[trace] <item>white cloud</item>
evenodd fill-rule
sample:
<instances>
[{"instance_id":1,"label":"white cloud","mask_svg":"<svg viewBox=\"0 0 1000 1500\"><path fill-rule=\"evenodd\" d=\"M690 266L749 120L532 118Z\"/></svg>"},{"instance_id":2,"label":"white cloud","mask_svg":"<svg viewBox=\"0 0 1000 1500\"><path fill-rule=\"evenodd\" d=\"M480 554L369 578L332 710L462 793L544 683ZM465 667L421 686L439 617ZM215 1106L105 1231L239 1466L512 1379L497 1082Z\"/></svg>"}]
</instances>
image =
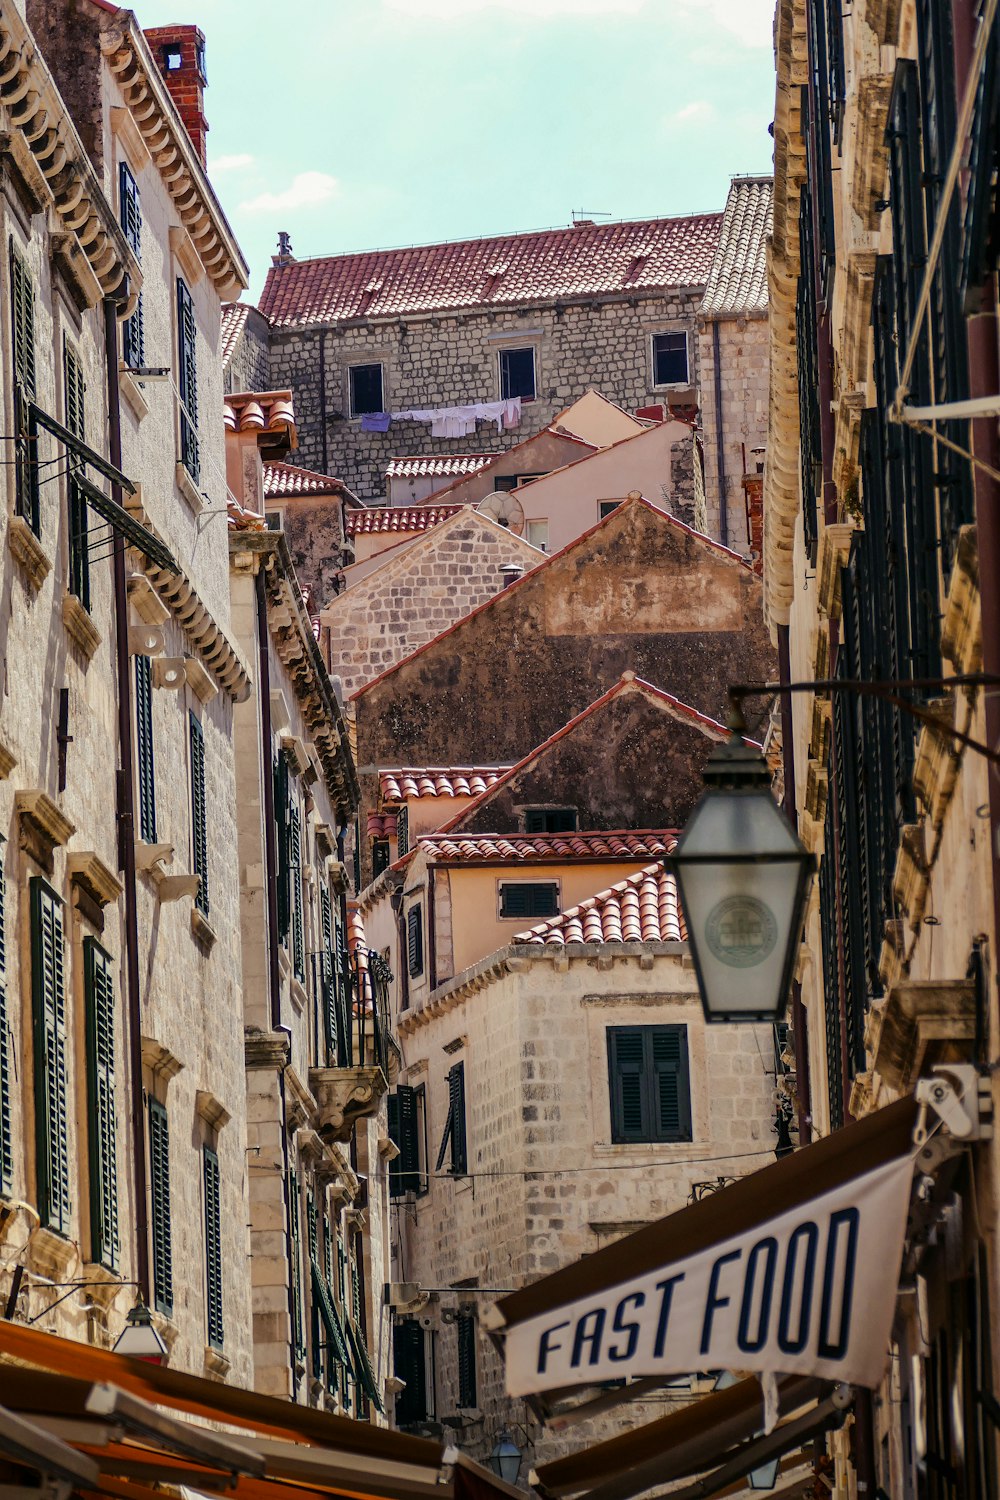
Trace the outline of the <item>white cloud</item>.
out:
<instances>
[{"instance_id":1,"label":"white cloud","mask_svg":"<svg viewBox=\"0 0 1000 1500\"><path fill-rule=\"evenodd\" d=\"M715 118L716 111L714 105L709 100L695 100L681 107L666 116L666 124L705 124Z\"/></svg>"},{"instance_id":2,"label":"white cloud","mask_svg":"<svg viewBox=\"0 0 1000 1500\"><path fill-rule=\"evenodd\" d=\"M687 10L706 14L723 29L732 33L747 47L771 47L775 5L773 0L686 0Z\"/></svg>"},{"instance_id":3,"label":"white cloud","mask_svg":"<svg viewBox=\"0 0 1000 1500\"><path fill-rule=\"evenodd\" d=\"M240 204L240 211L248 213L270 213L293 212L318 206L328 202L337 195L339 188L337 179L324 172L306 171L295 175L287 187L279 192L264 192Z\"/></svg>"},{"instance_id":4,"label":"white cloud","mask_svg":"<svg viewBox=\"0 0 1000 1500\"><path fill-rule=\"evenodd\" d=\"M209 164L210 175L214 175L241 170L254 164L255 159L252 155L245 153L238 153L213 158Z\"/></svg>"},{"instance_id":5,"label":"white cloud","mask_svg":"<svg viewBox=\"0 0 1000 1500\"><path fill-rule=\"evenodd\" d=\"M442 20L455 20L480 14L489 10L501 10L540 19L555 17L572 17L588 15L635 15L645 8L647 0L385 0L386 7L410 16Z\"/></svg>"}]
</instances>

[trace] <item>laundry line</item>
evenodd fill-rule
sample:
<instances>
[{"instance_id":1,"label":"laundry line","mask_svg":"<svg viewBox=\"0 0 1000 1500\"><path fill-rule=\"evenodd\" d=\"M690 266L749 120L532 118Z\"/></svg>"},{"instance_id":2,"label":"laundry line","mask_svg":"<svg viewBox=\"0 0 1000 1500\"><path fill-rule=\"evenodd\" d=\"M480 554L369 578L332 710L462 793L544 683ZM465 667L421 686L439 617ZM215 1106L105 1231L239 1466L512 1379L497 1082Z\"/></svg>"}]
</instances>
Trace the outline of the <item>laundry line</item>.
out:
<instances>
[{"instance_id":1,"label":"laundry line","mask_svg":"<svg viewBox=\"0 0 1000 1500\"><path fill-rule=\"evenodd\" d=\"M393 412L374 412L361 414L361 431L385 433L394 422L409 421L430 425L432 437L455 438L473 434L480 420L496 422L497 433L518 428L521 420L521 397L516 397L490 402L478 402L457 406L429 409L410 409Z\"/></svg>"}]
</instances>

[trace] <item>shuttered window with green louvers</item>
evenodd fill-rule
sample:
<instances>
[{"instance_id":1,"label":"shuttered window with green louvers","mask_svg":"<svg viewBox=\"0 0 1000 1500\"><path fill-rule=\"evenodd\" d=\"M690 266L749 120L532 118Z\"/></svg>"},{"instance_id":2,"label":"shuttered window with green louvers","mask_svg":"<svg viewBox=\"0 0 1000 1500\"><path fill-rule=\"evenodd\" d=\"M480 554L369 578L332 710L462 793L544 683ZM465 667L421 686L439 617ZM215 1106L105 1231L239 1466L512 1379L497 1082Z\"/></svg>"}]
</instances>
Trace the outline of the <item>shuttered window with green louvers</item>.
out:
<instances>
[{"instance_id":1,"label":"shuttered window with green louvers","mask_svg":"<svg viewBox=\"0 0 1000 1500\"><path fill-rule=\"evenodd\" d=\"M90 1195L90 1259L112 1271L117 1270L120 1250L117 1184L117 1121L115 1087L116 1058L115 1039L115 1003L113 965L109 955L93 938L87 937L83 943L87 1064Z\"/></svg>"},{"instance_id":2,"label":"shuttered window with green louvers","mask_svg":"<svg viewBox=\"0 0 1000 1500\"><path fill-rule=\"evenodd\" d=\"M198 402L197 335L193 304L190 292L182 279L177 278L178 391L180 402L180 460L196 485L200 480L200 467L198 433Z\"/></svg>"},{"instance_id":3,"label":"shuttered window with green louvers","mask_svg":"<svg viewBox=\"0 0 1000 1500\"><path fill-rule=\"evenodd\" d=\"M476 1319L473 1312L466 1310L459 1312L456 1322L458 1374L458 1390L457 1409L475 1408L477 1404L476 1357Z\"/></svg>"},{"instance_id":4,"label":"shuttered window with green louvers","mask_svg":"<svg viewBox=\"0 0 1000 1500\"><path fill-rule=\"evenodd\" d=\"M40 513L37 458L31 439L25 404L35 396L36 378L35 339L35 293L33 279L26 263L11 237L9 241L12 357L15 404L15 433L16 511L28 521L36 536L40 534Z\"/></svg>"},{"instance_id":5,"label":"shuttered window with green louvers","mask_svg":"<svg viewBox=\"0 0 1000 1500\"><path fill-rule=\"evenodd\" d=\"M192 856L193 872L201 877L198 893L195 898L195 903L199 910L207 916L210 908L208 871L206 773L204 733L200 722L192 712L189 716L190 748L192 840Z\"/></svg>"},{"instance_id":6,"label":"shuttered window with green louvers","mask_svg":"<svg viewBox=\"0 0 1000 1500\"><path fill-rule=\"evenodd\" d=\"M459 1176L467 1173L467 1138L464 1063L460 1062L452 1066L447 1075L448 1093L448 1113L436 1163L435 1171L440 1171L450 1150L449 1172Z\"/></svg>"},{"instance_id":7,"label":"shuttered window with green louvers","mask_svg":"<svg viewBox=\"0 0 1000 1500\"><path fill-rule=\"evenodd\" d=\"M421 1188L417 1091L414 1087L401 1084L387 1100L389 1137L399 1147L399 1155L390 1163L389 1172L390 1197L397 1197L408 1192L419 1192Z\"/></svg>"},{"instance_id":8,"label":"shuttered window with green louvers","mask_svg":"<svg viewBox=\"0 0 1000 1500\"><path fill-rule=\"evenodd\" d=\"M81 460L68 456L69 471L67 483L69 551L69 590L86 609L90 610L89 530L89 512L87 501L76 480L76 474L84 469ZM70 344L64 340L63 360L64 381L65 425L72 434L82 440L86 438L85 399L85 383L80 359Z\"/></svg>"},{"instance_id":9,"label":"shuttered window with green louvers","mask_svg":"<svg viewBox=\"0 0 1000 1500\"><path fill-rule=\"evenodd\" d=\"M305 957L302 868L302 833L301 816L298 804L293 800L289 809L289 832L292 903L292 958L294 975L302 983L305 979Z\"/></svg>"},{"instance_id":10,"label":"shuttered window with green louvers","mask_svg":"<svg viewBox=\"0 0 1000 1500\"><path fill-rule=\"evenodd\" d=\"M138 187L132 172L126 161L119 164L119 217L124 234L137 259L141 264L142 240L142 213ZM141 368L145 365L143 295L140 290L132 317L122 324L122 351L123 363L130 369Z\"/></svg>"},{"instance_id":11,"label":"shuttered window with green louvers","mask_svg":"<svg viewBox=\"0 0 1000 1500\"><path fill-rule=\"evenodd\" d=\"M298 1178L296 1172L290 1172L288 1180L288 1205L290 1236L291 1271L293 1300L293 1334L295 1355L299 1361L305 1357L305 1337L303 1313L303 1294L300 1219L301 1208Z\"/></svg>"},{"instance_id":12,"label":"shuttered window with green louvers","mask_svg":"<svg viewBox=\"0 0 1000 1500\"><path fill-rule=\"evenodd\" d=\"M401 1428L425 1421L428 1415L425 1340L424 1330L414 1318L396 1322L393 1332L393 1351L394 1373L406 1386L396 1397L395 1410L396 1425Z\"/></svg>"},{"instance_id":13,"label":"shuttered window with green louvers","mask_svg":"<svg viewBox=\"0 0 1000 1500\"><path fill-rule=\"evenodd\" d=\"M30 882L31 898L33 1022L38 1207L42 1223L65 1234L69 1230L71 1213L67 1107L67 1048L65 988L63 902L41 877L33 877Z\"/></svg>"},{"instance_id":14,"label":"shuttered window with green louvers","mask_svg":"<svg viewBox=\"0 0 1000 1500\"><path fill-rule=\"evenodd\" d=\"M424 964L423 941L423 908L419 903L409 908L406 919L407 927L407 949L408 971L410 977L417 977L423 973Z\"/></svg>"},{"instance_id":15,"label":"shuttered window with green louvers","mask_svg":"<svg viewBox=\"0 0 1000 1500\"><path fill-rule=\"evenodd\" d=\"M396 826L397 846L396 857L402 859L409 851L408 809L405 805L398 809Z\"/></svg>"},{"instance_id":16,"label":"shuttered window with green louvers","mask_svg":"<svg viewBox=\"0 0 1000 1500\"><path fill-rule=\"evenodd\" d=\"M5 869L3 859L4 841L0 837L0 1190L9 1191L12 1185L13 1169L12 1154L10 1072L10 1042L6 968L5 893Z\"/></svg>"},{"instance_id":17,"label":"shuttered window with green louvers","mask_svg":"<svg viewBox=\"0 0 1000 1500\"><path fill-rule=\"evenodd\" d=\"M224 1343L222 1250L221 1241L221 1182L218 1154L206 1145L203 1151L205 1259L206 1309L207 1340L210 1347L222 1351Z\"/></svg>"},{"instance_id":18,"label":"shuttered window with green louvers","mask_svg":"<svg viewBox=\"0 0 1000 1500\"><path fill-rule=\"evenodd\" d=\"M607 1032L612 1138L614 1143L692 1140L687 1034L686 1026L653 1026L649 1027L609 1027Z\"/></svg>"},{"instance_id":19,"label":"shuttered window with green louvers","mask_svg":"<svg viewBox=\"0 0 1000 1500\"><path fill-rule=\"evenodd\" d=\"M154 744L152 677L150 658L141 654L134 657L135 687L136 744L140 837L147 843L156 843L155 749Z\"/></svg>"},{"instance_id":20,"label":"shuttered window with green louvers","mask_svg":"<svg viewBox=\"0 0 1000 1500\"><path fill-rule=\"evenodd\" d=\"M152 1286L155 1310L169 1317L173 1310L173 1288L170 1183L169 1128L167 1112L162 1102L150 1097L148 1105L151 1205L152 1255Z\"/></svg>"},{"instance_id":21,"label":"shuttered window with green louvers","mask_svg":"<svg viewBox=\"0 0 1000 1500\"><path fill-rule=\"evenodd\" d=\"M291 889L289 831L289 782L288 763L283 753L279 752L274 760L273 773L273 799L276 839L277 873L278 935L281 942L287 940L291 919Z\"/></svg>"}]
</instances>

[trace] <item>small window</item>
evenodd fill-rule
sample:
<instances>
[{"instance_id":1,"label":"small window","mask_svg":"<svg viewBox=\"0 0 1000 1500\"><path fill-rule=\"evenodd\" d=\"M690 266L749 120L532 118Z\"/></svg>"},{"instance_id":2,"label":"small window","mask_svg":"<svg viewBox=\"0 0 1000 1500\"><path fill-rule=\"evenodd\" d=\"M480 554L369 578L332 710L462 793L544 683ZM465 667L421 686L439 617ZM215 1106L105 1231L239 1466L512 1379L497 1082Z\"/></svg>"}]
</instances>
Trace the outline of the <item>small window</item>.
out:
<instances>
[{"instance_id":1,"label":"small window","mask_svg":"<svg viewBox=\"0 0 1000 1500\"><path fill-rule=\"evenodd\" d=\"M282 531L284 527L284 516L282 511L269 511L266 515L266 528L275 531Z\"/></svg>"},{"instance_id":2,"label":"small window","mask_svg":"<svg viewBox=\"0 0 1000 1500\"><path fill-rule=\"evenodd\" d=\"M410 977L417 977L423 974L424 966L423 943L423 915L422 906L418 904L410 908L407 914L407 946L408 972Z\"/></svg>"},{"instance_id":3,"label":"small window","mask_svg":"<svg viewBox=\"0 0 1000 1500\"><path fill-rule=\"evenodd\" d=\"M602 521L605 518L618 508L622 504L622 500L609 500L599 502L599 516Z\"/></svg>"},{"instance_id":4,"label":"small window","mask_svg":"<svg viewBox=\"0 0 1000 1500\"><path fill-rule=\"evenodd\" d=\"M578 814L575 808L565 807L561 808L530 808L525 811L525 833L559 833L576 832L578 824Z\"/></svg>"},{"instance_id":5,"label":"small window","mask_svg":"<svg viewBox=\"0 0 1000 1500\"><path fill-rule=\"evenodd\" d=\"M464 1062L458 1062L450 1069L447 1076L448 1090L448 1114L434 1171L440 1172L450 1151L449 1172L456 1175L465 1175L468 1170L467 1136L464 1072Z\"/></svg>"},{"instance_id":6,"label":"small window","mask_svg":"<svg viewBox=\"0 0 1000 1500\"><path fill-rule=\"evenodd\" d=\"M393 1329L393 1356L394 1372L398 1379L404 1382L404 1389L396 1396L395 1417L397 1427L403 1429L426 1421L429 1414L428 1405L427 1358L425 1332L416 1319L406 1319L396 1323Z\"/></svg>"},{"instance_id":7,"label":"small window","mask_svg":"<svg viewBox=\"0 0 1000 1500\"><path fill-rule=\"evenodd\" d=\"M535 919L555 917L559 910L559 890L558 881L538 882L502 882L499 887L501 919Z\"/></svg>"},{"instance_id":8,"label":"small window","mask_svg":"<svg viewBox=\"0 0 1000 1500\"><path fill-rule=\"evenodd\" d=\"M500 398L504 400L519 397L523 400L531 400L536 396L535 369L535 352L533 347L503 349L499 350Z\"/></svg>"},{"instance_id":9,"label":"small window","mask_svg":"<svg viewBox=\"0 0 1000 1500\"><path fill-rule=\"evenodd\" d=\"M547 551L549 536L549 524L547 519L527 520L525 530L525 538L529 544L543 551Z\"/></svg>"},{"instance_id":10,"label":"small window","mask_svg":"<svg viewBox=\"0 0 1000 1500\"><path fill-rule=\"evenodd\" d=\"M683 331L653 334L653 364L654 386L685 385L689 383L687 334Z\"/></svg>"},{"instance_id":11,"label":"small window","mask_svg":"<svg viewBox=\"0 0 1000 1500\"><path fill-rule=\"evenodd\" d=\"M395 1198L410 1192L422 1196L428 1192L426 1093L425 1084L414 1087L400 1084L387 1101L390 1139L399 1147L400 1155L390 1163L389 1174L390 1196Z\"/></svg>"},{"instance_id":12,"label":"small window","mask_svg":"<svg viewBox=\"0 0 1000 1500\"><path fill-rule=\"evenodd\" d=\"M476 1352L476 1314L470 1310L460 1310L456 1322L458 1366L458 1394L457 1407L460 1410L477 1407Z\"/></svg>"},{"instance_id":13,"label":"small window","mask_svg":"<svg viewBox=\"0 0 1000 1500\"><path fill-rule=\"evenodd\" d=\"M178 71L182 68L182 51L179 44L167 44L163 50L163 62L165 70L169 72Z\"/></svg>"},{"instance_id":14,"label":"small window","mask_svg":"<svg viewBox=\"0 0 1000 1500\"><path fill-rule=\"evenodd\" d=\"M375 839L372 844L372 879L375 880L389 865L391 861L390 846L388 839Z\"/></svg>"},{"instance_id":15,"label":"small window","mask_svg":"<svg viewBox=\"0 0 1000 1500\"><path fill-rule=\"evenodd\" d=\"M691 1141L692 1137L687 1028L679 1025L610 1027L607 1031L612 1141L619 1144L647 1142Z\"/></svg>"},{"instance_id":16,"label":"small window","mask_svg":"<svg viewBox=\"0 0 1000 1500\"><path fill-rule=\"evenodd\" d=\"M369 413L378 413L384 411L383 382L383 368L381 363L351 366L349 371L350 385L350 413L353 418Z\"/></svg>"}]
</instances>

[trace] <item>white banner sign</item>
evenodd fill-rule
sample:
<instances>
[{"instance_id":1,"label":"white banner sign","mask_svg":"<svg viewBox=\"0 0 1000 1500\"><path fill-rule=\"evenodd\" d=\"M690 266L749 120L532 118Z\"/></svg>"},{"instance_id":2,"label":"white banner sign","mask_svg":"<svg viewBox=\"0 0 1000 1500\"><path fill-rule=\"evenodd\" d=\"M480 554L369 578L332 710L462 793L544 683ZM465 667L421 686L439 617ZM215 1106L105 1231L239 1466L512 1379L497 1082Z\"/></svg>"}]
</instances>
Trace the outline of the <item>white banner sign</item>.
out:
<instances>
[{"instance_id":1,"label":"white banner sign","mask_svg":"<svg viewBox=\"0 0 1000 1500\"><path fill-rule=\"evenodd\" d=\"M661 1268L512 1326L506 1332L507 1389L511 1397L629 1377L686 1374L709 1369L798 1373L874 1388L884 1372L896 1297L912 1178L912 1160L906 1155L761 1223L751 1230L674 1262L667 1242Z\"/></svg>"}]
</instances>

